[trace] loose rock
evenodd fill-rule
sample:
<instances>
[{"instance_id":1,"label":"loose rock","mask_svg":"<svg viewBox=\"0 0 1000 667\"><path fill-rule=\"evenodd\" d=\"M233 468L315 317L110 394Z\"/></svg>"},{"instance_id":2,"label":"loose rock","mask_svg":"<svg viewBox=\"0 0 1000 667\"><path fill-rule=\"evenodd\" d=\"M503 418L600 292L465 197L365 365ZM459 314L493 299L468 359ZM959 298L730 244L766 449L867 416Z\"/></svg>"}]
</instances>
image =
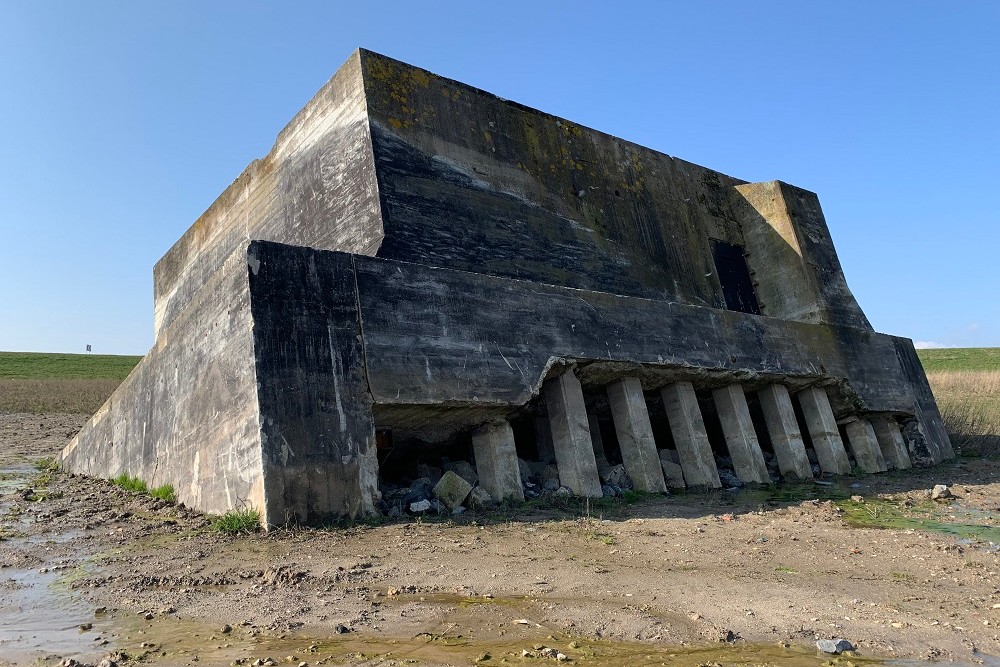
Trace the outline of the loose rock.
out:
<instances>
[{"instance_id":1,"label":"loose rock","mask_svg":"<svg viewBox=\"0 0 1000 667\"><path fill-rule=\"evenodd\" d=\"M488 507L494 505L494 498L483 487L477 486L472 489L468 496L466 503L472 507Z\"/></svg>"},{"instance_id":2,"label":"loose rock","mask_svg":"<svg viewBox=\"0 0 1000 667\"><path fill-rule=\"evenodd\" d=\"M945 499L953 497L953 495L950 489L947 485L939 484L934 486L931 492L931 499L934 500Z\"/></svg>"},{"instance_id":3,"label":"loose rock","mask_svg":"<svg viewBox=\"0 0 1000 667\"><path fill-rule=\"evenodd\" d=\"M421 513L426 512L431 509L431 504L429 500L423 500L411 503L409 507L411 513L417 514Z\"/></svg>"},{"instance_id":4,"label":"loose rock","mask_svg":"<svg viewBox=\"0 0 1000 667\"><path fill-rule=\"evenodd\" d=\"M607 485L617 487L628 490L633 488L633 483L625 469L624 465L619 464L610 468L607 472L604 481Z\"/></svg>"},{"instance_id":5,"label":"loose rock","mask_svg":"<svg viewBox=\"0 0 1000 667\"><path fill-rule=\"evenodd\" d=\"M724 488L742 488L745 484L736 475L734 472L726 469L718 469L719 479Z\"/></svg>"},{"instance_id":6,"label":"loose rock","mask_svg":"<svg viewBox=\"0 0 1000 667\"><path fill-rule=\"evenodd\" d=\"M839 654L845 651L853 651L854 647L847 639L821 639L816 642L816 645L819 650L826 653L835 654Z\"/></svg>"}]
</instances>

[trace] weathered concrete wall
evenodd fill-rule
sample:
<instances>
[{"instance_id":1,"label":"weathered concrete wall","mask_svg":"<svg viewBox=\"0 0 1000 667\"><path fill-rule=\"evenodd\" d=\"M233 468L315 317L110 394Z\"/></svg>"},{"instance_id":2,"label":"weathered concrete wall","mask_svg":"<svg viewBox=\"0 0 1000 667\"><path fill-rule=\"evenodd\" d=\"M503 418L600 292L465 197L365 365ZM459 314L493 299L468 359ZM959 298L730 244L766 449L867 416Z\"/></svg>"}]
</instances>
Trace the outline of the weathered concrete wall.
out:
<instances>
[{"instance_id":1,"label":"weathered concrete wall","mask_svg":"<svg viewBox=\"0 0 1000 667\"><path fill-rule=\"evenodd\" d=\"M781 183L749 184L716 172L567 121L371 52L362 51L362 63L386 238L377 256L564 286L720 308L725 306L711 251L712 238L747 247L771 316L870 328L844 281L816 195ZM800 292L785 296L790 282L803 286Z\"/></svg>"},{"instance_id":2,"label":"weathered concrete wall","mask_svg":"<svg viewBox=\"0 0 1000 667\"><path fill-rule=\"evenodd\" d=\"M67 470L107 479L123 473L139 477L152 486L172 484L181 503L210 512L220 513L245 506L261 508L265 505L251 317L246 255L242 251L231 256L198 292L189 309L163 330L150 352L62 453L62 464Z\"/></svg>"},{"instance_id":3,"label":"weathered concrete wall","mask_svg":"<svg viewBox=\"0 0 1000 667\"><path fill-rule=\"evenodd\" d=\"M381 242L382 230L365 100L361 77L360 55L356 52L280 133L268 156L253 162L174 245L154 267L155 332L159 332L189 305L202 285L237 247L253 239L266 239L291 244L373 255Z\"/></svg>"},{"instance_id":4,"label":"weathered concrete wall","mask_svg":"<svg viewBox=\"0 0 1000 667\"><path fill-rule=\"evenodd\" d=\"M719 385L738 379L747 387L790 376L815 379L843 378L856 393L854 409L877 411L909 411L914 400L896 357L893 339L870 331L778 320L773 318L553 286L372 258L355 258L370 388L376 403L475 405L521 405L537 394L539 383L555 359L644 364L639 374L647 391L688 371L712 370ZM584 368L578 372L583 383L600 386L621 377L621 369L604 374Z\"/></svg>"},{"instance_id":5,"label":"weathered concrete wall","mask_svg":"<svg viewBox=\"0 0 1000 667\"><path fill-rule=\"evenodd\" d=\"M262 448L267 497L266 523L279 526L291 522L315 523L344 515L353 517L372 513L378 494L378 470L370 395L367 389L352 256L254 241L248 249L256 374L258 382Z\"/></svg>"}]
</instances>

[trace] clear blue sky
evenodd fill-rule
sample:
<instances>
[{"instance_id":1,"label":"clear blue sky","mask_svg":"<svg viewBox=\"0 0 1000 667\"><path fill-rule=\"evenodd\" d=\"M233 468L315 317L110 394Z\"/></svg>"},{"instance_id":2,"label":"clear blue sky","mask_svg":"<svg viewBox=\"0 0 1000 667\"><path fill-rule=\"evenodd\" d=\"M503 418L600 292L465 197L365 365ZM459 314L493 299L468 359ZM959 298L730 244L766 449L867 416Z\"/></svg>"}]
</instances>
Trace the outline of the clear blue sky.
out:
<instances>
[{"instance_id":1,"label":"clear blue sky","mask_svg":"<svg viewBox=\"0 0 1000 667\"><path fill-rule=\"evenodd\" d=\"M877 330L940 345L1000 347L1000 2L840 1L748 2L377 2L67 2L0 1L0 350L82 351L87 343L102 353L146 353L152 342L152 265L251 161L267 153L277 133L359 45L659 150L750 181L779 179L818 192L851 287Z\"/></svg>"}]
</instances>

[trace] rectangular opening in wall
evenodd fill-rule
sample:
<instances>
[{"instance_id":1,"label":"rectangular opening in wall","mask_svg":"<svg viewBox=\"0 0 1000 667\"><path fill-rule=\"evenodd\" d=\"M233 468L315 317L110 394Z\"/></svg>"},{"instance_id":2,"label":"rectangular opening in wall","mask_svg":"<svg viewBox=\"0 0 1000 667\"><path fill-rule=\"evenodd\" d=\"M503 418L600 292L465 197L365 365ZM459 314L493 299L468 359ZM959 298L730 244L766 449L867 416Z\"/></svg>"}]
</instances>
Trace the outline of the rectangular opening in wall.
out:
<instances>
[{"instance_id":1,"label":"rectangular opening in wall","mask_svg":"<svg viewBox=\"0 0 1000 667\"><path fill-rule=\"evenodd\" d=\"M712 251L717 274L722 288L727 309L747 313L757 314L761 313L748 266L746 262L744 247L713 239L712 244Z\"/></svg>"}]
</instances>

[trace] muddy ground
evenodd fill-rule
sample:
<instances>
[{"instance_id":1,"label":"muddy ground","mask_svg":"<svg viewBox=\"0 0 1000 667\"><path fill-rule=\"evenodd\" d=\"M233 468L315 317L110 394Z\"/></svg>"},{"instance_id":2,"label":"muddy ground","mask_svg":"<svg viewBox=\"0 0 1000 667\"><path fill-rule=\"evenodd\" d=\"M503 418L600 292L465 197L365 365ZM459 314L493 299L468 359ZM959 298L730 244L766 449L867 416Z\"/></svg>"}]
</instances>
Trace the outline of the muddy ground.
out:
<instances>
[{"instance_id":1,"label":"muddy ground","mask_svg":"<svg viewBox=\"0 0 1000 667\"><path fill-rule=\"evenodd\" d=\"M588 509L585 505L466 513L460 517L319 530L300 529L233 537L215 531L206 517L168 503L127 492L102 481L35 469L34 462L56 454L87 418L75 415L0 415L0 665L57 664L68 656L93 664L106 657L155 665L249 665L269 657L279 664L544 664L560 652L574 665L823 664L815 649L816 638L844 637L856 644L859 655L835 664L852 665L871 657L982 662L1000 654L1000 584L996 546L1000 539L1000 462L967 460L919 471L834 479L832 485L782 485L779 489L678 495ZM926 490L941 482L958 497L933 503ZM856 523L892 524L893 528L852 527Z\"/></svg>"}]
</instances>

